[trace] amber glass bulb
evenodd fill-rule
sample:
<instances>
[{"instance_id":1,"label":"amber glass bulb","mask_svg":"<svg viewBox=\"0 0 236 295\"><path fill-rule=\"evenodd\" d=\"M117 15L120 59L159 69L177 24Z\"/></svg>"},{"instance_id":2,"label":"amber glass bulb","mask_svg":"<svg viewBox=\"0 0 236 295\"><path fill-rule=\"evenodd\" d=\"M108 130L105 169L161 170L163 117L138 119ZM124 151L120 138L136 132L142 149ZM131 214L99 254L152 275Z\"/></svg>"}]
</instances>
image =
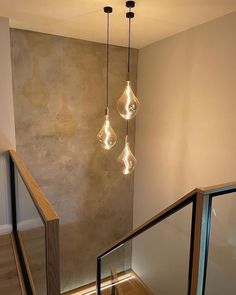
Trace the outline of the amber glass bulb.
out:
<instances>
[{"instance_id":1,"label":"amber glass bulb","mask_svg":"<svg viewBox=\"0 0 236 295\"><path fill-rule=\"evenodd\" d=\"M134 170L137 162L135 157L131 151L129 144L128 137L129 136L126 136L125 141L125 146L122 152L118 158L118 165L120 166L120 170L121 170L123 174L127 175L132 173Z\"/></svg>"},{"instance_id":2,"label":"amber glass bulb","mask_svg":"<svg viewBox=\"0 0 236 295\"><path fill-rule=\"evenodd\" d=\"M118 99L117 103L117 107L118 111L123 118L127 120L129 120L135 117L140 106L140 104L137 98L133 92L131 86L131 82L129 81L127 81L127 85L124 92L123 92L122 96Z\"/></svg>"},{"instance_id":3,"label":"amber glass bulb","mask_svg":"<svg viewBox=\"0 0 236 295\"><path fill-rule=\"evenodd\" d=\"M98 140L102 147L103 148L106 150L110 150L115 145L117 141L117 137L111 125L109 118L109 109L107 108L106 110L105 121L102 127L97 136Z\"/></svg>"}]
</instances>

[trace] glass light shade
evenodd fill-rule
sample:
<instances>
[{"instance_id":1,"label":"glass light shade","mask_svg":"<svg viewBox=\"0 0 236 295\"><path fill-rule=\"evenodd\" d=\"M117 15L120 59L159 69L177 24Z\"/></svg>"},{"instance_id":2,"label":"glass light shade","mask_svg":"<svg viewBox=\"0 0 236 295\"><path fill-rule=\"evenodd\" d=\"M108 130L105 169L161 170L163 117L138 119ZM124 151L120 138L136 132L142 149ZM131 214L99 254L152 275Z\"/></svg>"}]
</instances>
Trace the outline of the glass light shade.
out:
<instances>
[{"instance_id":1,"label":"glass light shade","mask_svg":"<svg viewBox=\"0 0 236 295\"><path fill-rule=\"evenodd\" d=\"M115 145L117 141L117 137L111 125L109 118L109 114L107 113L105 117L105 121L102 127L97 136L98 140L101 145L105 150L109 150Z\"/></svg>"},{"instance_id":2,"label":"glass light shade","mask_svg":"<svg viewBox=\"0 0 236 295\"><path fill-rule=\"evenodd\" d=\"M140 104L137 98L133 92L131 86L131 82L129 81L127 81L127 85L124 92L123 92L122 96L118 99L117 103L117 107L118 111L123 118L127 120L129 120L135 117L139 109L140 105Z\"/></svg>"},{"instance_id":3,"label":"glass light shade","mask_svg":"<svg viewBox=\"0 0 236 295\"><path fill-rule=\"evenodd\" d=\"M131 151L128 140L128 136L126 136L125 141L125 146L121 154L120 155L117 160L121 170L123 174L127 175L132 173L134 170L137 162L135 157Z\"/></svg>"}]
</instances>

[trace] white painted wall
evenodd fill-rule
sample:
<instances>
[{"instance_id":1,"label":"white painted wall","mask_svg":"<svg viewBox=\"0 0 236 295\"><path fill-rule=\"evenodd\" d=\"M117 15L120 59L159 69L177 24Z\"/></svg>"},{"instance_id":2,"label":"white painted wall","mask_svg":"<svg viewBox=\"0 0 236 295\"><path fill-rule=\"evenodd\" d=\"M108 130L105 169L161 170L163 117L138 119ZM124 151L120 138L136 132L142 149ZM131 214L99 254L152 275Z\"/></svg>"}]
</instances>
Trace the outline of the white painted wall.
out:
<instances>
[{"instance_id":1,"label":"white painted wall","mask_svg":"<svg viewBox=\"0 0 236 295\"><path fill-rule=\"evenodd\" d=\"M136 120L136 155L138 163L135 175L134 226L139 225L177 199L195 187L209 185L236 180L236 48L236 12L224 17L153 44L140 50L139 57L138 88L138 96L141 102L141 108Z\"/></svg>"},{"instance_id":2,"label":"white painted wall","mask_svg":"<svg viewBox=\"0 0 236 295\"><path fill-rule=\"evenodd\" d=\"M15 149L15 136L14 113L13 103L12 84L11 59L10 54L10 44L9 27L9 23L7 18L0 18L0 234L4 233L4 232L9 230L9 225L11 222L11 216L9 208L10 194L9 180L8 161L6 151L11 148Z\"/></svg>"},{"instance_id":3,"label":"white painted wall","mask_svg":"<svg viewBox=\"0 0 236 295\"><path fill-rule=\"evenodd\" d=\"M138 86L138 96L142 105L136 121L136 156L138 160L138 164L135 174L134 203L134 227L138 226L157 213L194 188L200 186L212 185L236 180L236 39L236 12L229 15L158 42L140 50L139 57ZM138 259L149 252L145 242L140 241L139 249L134 247L134 263L138 263ZM145 259L141 269L134 269L141 272L149 271ZM173 237L178 238L178 232L173 230ZM176 252L174 243L172 247Z\"/></svg>"}]
</instances>

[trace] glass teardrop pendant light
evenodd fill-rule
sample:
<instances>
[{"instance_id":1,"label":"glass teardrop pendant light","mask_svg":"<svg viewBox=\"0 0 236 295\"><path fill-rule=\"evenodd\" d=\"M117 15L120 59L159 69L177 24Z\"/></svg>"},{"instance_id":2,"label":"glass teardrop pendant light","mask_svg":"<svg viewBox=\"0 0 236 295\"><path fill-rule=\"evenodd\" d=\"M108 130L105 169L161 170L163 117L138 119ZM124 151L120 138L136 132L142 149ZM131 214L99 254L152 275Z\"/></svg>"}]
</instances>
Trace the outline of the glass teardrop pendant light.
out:
<instances>
[{"instance_id":1,"label":"glass teardrop pendant light","mask_svg":"<svg viewBox=\"0 0 236 295\"><path fill-rule=\"evenodd\" d=\"M111 126L109 118L109 109L107 108L106 110L105 121L102 127L97 136L98 140L102 147L103 148L106 150L110 150L116 143L117 139L117 137L112 127Z\"/></svg>"},{"instance_id":2,"label":"glass teardrop pendant light","mask_svg":"<svg viewBox=\"0 0 236 295\"><path fill-rule=\"evenodd\" d=\"M126 17L128 18L128 33L129 31L128 40L128 69L127 82L126 87L123 93L117 102L117 107L118 111L123 118L127 120L129 120L135 117L139 109L140 105L140 104L132 89L131 84L130 68L131 58L131 19L134 18L134 14L131 10L135 5L135 1L127 1L125 5L129 8L129 12L126 13Z\"/></svg>"},{"instance_id":3,"label":"glass teardrop pendant light","mask_svg":"<svg viewBox=\"0 0 236 295\"><path fill-rule=\"evenodd\" d=\"M131 87L130 70L130 49L131 51L130 42L131 38L130 37L130 32L131 20L134 16L134 13L130 11L135 5L135 1L127 1L125 6L129 8L129 12L126 15L129 21L129 29L128 60L128 74L127 85L123 94L118 100L117 104L117 108L120 114L123 118L127 120L126 124L127 128L126 130L125 145L123 150L117 160L121 170L124 175L128 175L132 173L135 169L137 161L130 148L129 141L129 120L135 117L139 108L140 104L137 98L134 94Z\"/></svg>"},{"instance_id":4,"label":"glass teardrop pendant light","mask_svg":"<svg viewBox=\"0 0 236 295\"><path fill-rule=\"evenodd\" d=\"M131 174L135 169L137 160L136 159L131 150L129 145L128 132L125 138L125 146L122 152L118 158L117 160L121 171L125 175ZM127 130L128 128L128 120L127 122Z\"/></svg>"},{"instance_id":5,"label":"glass teardrop pendant light","mask_svg":"<svg viewBox=\"0 0 236 295\"><path fill-rule=\"evenodd\" d=\"M118 111L123 118L127 120L129 120L135 117L139 108L140 104L137 98L132 91L131 82L132 81L128 80L127 83L125 90L122 95L118 100L117 103L117 107Z\"/></svg>"},{"instance_id":6,"label":"glass teardrop pendant light","mask_svg":"<svg viewBox=\"0 0 236 295\"><path fill-rule=\"evenodd\" d=\"M117 137L112 127L111 126L109 115L109 24L110 26L109 14L112 13L112 7L104 7L104 11L107 15L107 36L106 53L106 57L107 61L106 70L107 79L106 84L106 103L105 116L105 120L103 125L97 136L98 140L101 145L101 147L105 149L106 150L110 150L115 145L117 141Z\"/></svg>"}]
</instances>

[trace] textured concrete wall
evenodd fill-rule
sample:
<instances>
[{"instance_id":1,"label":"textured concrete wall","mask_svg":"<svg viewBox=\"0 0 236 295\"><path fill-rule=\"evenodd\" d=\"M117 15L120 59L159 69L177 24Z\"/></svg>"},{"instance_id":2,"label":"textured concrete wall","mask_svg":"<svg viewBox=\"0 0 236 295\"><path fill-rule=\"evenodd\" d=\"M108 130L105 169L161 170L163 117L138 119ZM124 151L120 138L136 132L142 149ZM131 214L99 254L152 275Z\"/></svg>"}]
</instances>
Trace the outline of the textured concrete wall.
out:
<instances>
[{"instance_id":1,"label":"textured concrete wall","mask_svg":"<svg viewBox=\"0 0 236 295\"><path fill-rule=\"evenodd\" d=\"M111 115L113 126L118 136L119 141L116 147L111 151L103 151L97 142L96 136L103 123L104 118L105 84L105 45L96 43L19 30L11 30L12 57L17 151L21 155L35 178L54 206L61 218L61 260L62 290L68 290L95 280L96 256L103 248L122 236L132 228L133 186L133 176L124 176L119 172L116 160L123 147L125 124L116 111L116 100L122 92L125 86L127 53L126 48L112 46L110 56L111 60L110 71ZM137 53L135 49L132 53L133 69L133 80L136 88ZM134 147L134 122L132 122L131 131L132 144Z\"/></svg>"}]
</instances>

